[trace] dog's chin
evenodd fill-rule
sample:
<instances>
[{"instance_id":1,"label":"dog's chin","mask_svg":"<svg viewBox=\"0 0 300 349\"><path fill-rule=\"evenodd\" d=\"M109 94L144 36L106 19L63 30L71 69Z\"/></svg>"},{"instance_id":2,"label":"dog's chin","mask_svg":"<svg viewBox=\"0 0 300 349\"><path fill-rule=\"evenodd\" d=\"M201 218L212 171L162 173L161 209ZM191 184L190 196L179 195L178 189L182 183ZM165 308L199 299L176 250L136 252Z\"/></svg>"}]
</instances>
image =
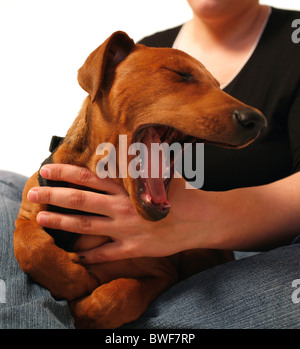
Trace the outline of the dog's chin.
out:
<instances>
[{"instance_id":1,"label":"dog's chin","mask_svg":"<svg viewBox=\"0 0 300 349\"><path fill-rule=\"evenodd\" d=\"M170 210L170 204L167 197L169 186L171 179L169 179L168 184L166 183L162 184L164 185L163 193L161 193L161 200L157 202L154 201L149 190L148 185L149 181L145 181L140 178L137 180L138 194L137 193L138 200L138 204L136 208L139 214L144 218L148 220L154 221L158 221L166 217Z\"/></svg>"},{"instance_id":2,"label":"dog's chin","mask_svg":"<svg viewBox=\"0 0 300 349\"><path fill-rule=\"evenodd\" d=\"M145 219L151 221L158 221L163 219L168 215L169 211L169 209L165 210L162 210L154 205L145 205L142 201L138 208L137 209L138 214Z\"/></svg>"}]
</instances>

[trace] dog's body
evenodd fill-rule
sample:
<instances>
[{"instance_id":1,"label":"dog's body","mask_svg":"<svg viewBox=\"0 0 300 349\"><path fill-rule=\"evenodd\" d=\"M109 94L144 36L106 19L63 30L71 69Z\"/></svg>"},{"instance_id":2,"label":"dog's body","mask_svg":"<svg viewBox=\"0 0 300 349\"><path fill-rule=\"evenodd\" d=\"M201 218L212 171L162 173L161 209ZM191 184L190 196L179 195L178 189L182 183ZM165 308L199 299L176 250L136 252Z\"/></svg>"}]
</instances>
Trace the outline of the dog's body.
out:
<instances>
[{"instance_id":1,"label":"dog's body","mask_svg":"<svg viewBox=\"0 0 300 349\"><path fill-rule=\"evenodd\" d=\"M238 101L221 91L218 84L199 62L178 50L148 48L133 43L124 32L116 32L89 56L78 75L79 84L89 93L78 116L64 139L46 162L74 164L86 167L95 173L100 156L96 154L97 145L107 142L117 145L118 134L127 135L129 142L151 140L173 134L182 143L187 139L186 135L228 147L242 147L254 140L265 125L265 119L259 112ZM43 182L37 171L28 181L24 190L22 204L16 224L14 239L16 257L22 269L29 274L39 283L50 290L54 297L68 299L77 327L102 328L115 328L137 319L157 296L180 279L212 266L232 259L231 252L204 250L194 250L163 258L141 258L97 264L86 267L80 264L80 256L72 251L88 249L89 243L83 235L73 239L71 233L45 231L36 221L37 212L48 209L45 205L31 204L27 198L28 191L35 185L62 185L58 183ZM165 193L158 198L153 187L163 188L162 182L145 182L128 178L116 178L127 191L137 212L146 219L157 220L164 218L170 212ZM59 234L65 234L62 239L58 239ZM56 244L51 234L56 238Z\"/></svg>"}]
</instances>

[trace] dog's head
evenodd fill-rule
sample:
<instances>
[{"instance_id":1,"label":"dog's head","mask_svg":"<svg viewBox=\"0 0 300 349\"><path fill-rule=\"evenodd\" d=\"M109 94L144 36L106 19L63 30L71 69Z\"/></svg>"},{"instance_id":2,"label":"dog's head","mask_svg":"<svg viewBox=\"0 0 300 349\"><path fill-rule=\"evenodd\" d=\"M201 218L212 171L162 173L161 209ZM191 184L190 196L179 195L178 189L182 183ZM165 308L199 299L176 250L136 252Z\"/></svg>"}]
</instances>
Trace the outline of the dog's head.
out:
<instances>
[{"instance_id":1,"label":"dog's head","mask_svg":"<svg viewBox=\"0 0 300 349\"><path fill-rule=\"evenodd\" d=\"M78 72L78 81L82 88L90 94L90 114L101 123L105 123L106 133L110 133L110 139L115 143L119 134L127 136L128 142L127 147L136 142L144 144L148 150L148 160L150 165L151 143L165 143L172 144L176 142L181 144L193 142L213 143L219 146L237 149L246 146L256 139L266 126L266 119L259 111L244 104L230 96L221 90L219 84L203 65L193 58L181 51L168 48L151 48L136 44L124 32L116 32L91 54ZM148 174L145 178L132 178L129 173L121 179L138 213L147 219L156 220L162 219L168 214L170 207L167 197L170 178L165 179L162 172L163 160L160 159L157 179ZM171 160L170 164L172 173L175 161ZM128 164L134 156L128 155Z\"/></svg>"}]
</instances>

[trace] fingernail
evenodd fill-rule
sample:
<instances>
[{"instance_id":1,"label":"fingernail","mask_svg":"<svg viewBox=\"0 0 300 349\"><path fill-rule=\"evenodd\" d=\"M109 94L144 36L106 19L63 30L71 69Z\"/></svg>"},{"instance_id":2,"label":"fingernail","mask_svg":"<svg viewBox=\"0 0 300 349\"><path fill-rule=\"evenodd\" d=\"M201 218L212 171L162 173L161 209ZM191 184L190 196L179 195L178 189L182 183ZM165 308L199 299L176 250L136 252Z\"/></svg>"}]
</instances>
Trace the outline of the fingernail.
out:
<instances>
[{"instance_id":1,"label":"fingernail","mask_svg":"<svg viewBox=\"0 0 300 349\"><path fill-rule=\"evenodd\" d=\"M37 220L40 225L42 225L42 226L47 224L48 222L48 214L41 212L43 213L39 213L37 217Z\"/></svg>"},{"instance_id":2,"label":"fingernail","mask_svg":"<svg viewBox=\"0 0 300 349\"><path fill-rule=\"evenodd\" d=\"M27 195L28 200L33 202L37 202L38 200L38 190L37 188L33 188L31 189L30 189Z\"/></svg>"},{"instance_id":3,"label":"fingernail","mask_svg":"<svg viewBox=\"0 0 300 349\"><path fill-rule=\"evenodd\" d=\"M83 264L84 264L85 256L79 255L79 260L76 262L74 263Z\"/></svg>"},{"instance_id":4,"label":"fingernail","mask_svg":"<svg viewBox=\"0 0 300 349\"><path fill-rule=\"evenodd\" d=\"M50 168L45 166L44 166L40 169L40 173L42 177L46 178L50 178L51 172Z\"/></svg>"}]
</instances>

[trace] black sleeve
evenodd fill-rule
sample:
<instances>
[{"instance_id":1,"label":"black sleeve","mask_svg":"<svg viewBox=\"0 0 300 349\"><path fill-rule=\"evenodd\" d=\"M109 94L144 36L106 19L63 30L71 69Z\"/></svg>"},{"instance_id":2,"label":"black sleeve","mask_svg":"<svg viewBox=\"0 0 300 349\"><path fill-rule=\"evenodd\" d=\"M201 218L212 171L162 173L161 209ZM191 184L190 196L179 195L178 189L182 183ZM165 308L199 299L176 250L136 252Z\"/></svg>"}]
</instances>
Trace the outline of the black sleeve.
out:
<instances>
[{"instance_id":1,"label":"black sleeve","mask_svg":"<svg viewBox=\"0 0 300 349\"><path fill-rule=\"evenodd\" d=\"M300 171L300 83L293 102L290 109L288 122L288 126L290 141L290 145L293 158L293 172L297 172Z\"/></svg>"},{"instance_id":2,"label":"black sleeve","mask_svg":"<svg viewBox=\"0 0 300 349\"><path fill-rule=\"evenodd\" d=\"M145 45L149 47L172 47L173 44L182 26L178 26L178 27L173 28L163 31L154 34L146 37L141 40L137 43Z\"/></svg>"}]
</instances>

